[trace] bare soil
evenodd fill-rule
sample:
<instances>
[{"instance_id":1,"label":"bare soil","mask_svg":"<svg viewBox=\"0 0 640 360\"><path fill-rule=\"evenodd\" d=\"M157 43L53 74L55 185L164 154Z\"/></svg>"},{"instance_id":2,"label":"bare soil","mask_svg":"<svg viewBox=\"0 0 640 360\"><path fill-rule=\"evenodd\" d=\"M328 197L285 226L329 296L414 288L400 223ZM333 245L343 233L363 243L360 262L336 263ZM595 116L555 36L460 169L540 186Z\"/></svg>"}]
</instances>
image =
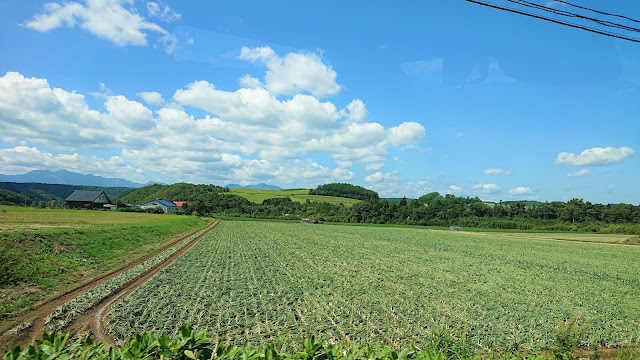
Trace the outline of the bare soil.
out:
<instances>
[{"instance_id":1,"label":"bare soil","mask_svg":"<svg viewBox=\"0 0 640 360\"><path fill-rule=\"evenodd\" d=\"M40 337L45 325L45 318L57 307L91 289L102 282L110 279L138 265L173 246L197 232L197 230L169 241L163 247L132 262L93 278L79 286L38 303L31 309L17 316L15 320L4 323L0 329L0 349L10 348L16 345L27 346ZM132 292L163 268L170 264L183 253L189 249L216 225L216 224L206 232L191 241L175 253L133 281L127 284L117 292L106 298L87 312L75 320L65 331L69 331L73 336L88 330L92 332L94 337L101 340L109 340L102 332L103 326L92 326L91 323L96 321L100 324L107 308L117 299ZM13 335L4 334L22 322L32 324L27 328Z\"/></svg>"}]
</instances>

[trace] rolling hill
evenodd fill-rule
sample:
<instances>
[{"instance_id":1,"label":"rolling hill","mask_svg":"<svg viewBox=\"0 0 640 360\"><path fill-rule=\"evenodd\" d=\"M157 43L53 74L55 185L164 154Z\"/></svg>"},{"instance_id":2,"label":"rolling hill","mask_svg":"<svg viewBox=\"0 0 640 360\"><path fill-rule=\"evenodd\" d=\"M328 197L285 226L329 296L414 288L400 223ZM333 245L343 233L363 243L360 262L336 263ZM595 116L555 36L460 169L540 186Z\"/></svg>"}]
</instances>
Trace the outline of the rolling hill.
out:
<instances>
[{"instance_id":1,"label":"rolling hill","mask_svg":"<svg viewBox=\"0 0 640 360\"><path fill-rule=\"evenodd\" d=\"M230 191L224 194L231 194L243 197L252 202L260 204L266 199L290 197L292 201L303 203L307 201L307 200L315 202L326 202L336 204L342 203L343 205L348 207L362 200L334 196L314 195L309 195L309 189L293 189L271 190L265 190L242 188L234 188L228 190Z\"/></svg>"}]
</instances>

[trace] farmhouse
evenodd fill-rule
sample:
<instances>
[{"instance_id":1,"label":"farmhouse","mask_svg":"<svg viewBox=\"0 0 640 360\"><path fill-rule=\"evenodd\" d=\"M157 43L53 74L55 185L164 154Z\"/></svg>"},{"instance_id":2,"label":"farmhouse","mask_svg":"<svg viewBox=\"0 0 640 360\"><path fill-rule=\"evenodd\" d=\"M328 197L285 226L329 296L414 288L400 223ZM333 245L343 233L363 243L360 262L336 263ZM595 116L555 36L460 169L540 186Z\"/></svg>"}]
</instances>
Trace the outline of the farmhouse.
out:
<instances>
[{"instance_id":1,"label":"farmhouse","mask_svg":"<svg viewBox=\"0 0 640 360\"><path fill-rule=\"evenodd\" d=\"M157 199L140 205L140 209L161 208L165 213L176 214L177 212L177 206L173 203L165 200L159 199Z\"/></svg>"},{"instance_id":2,"label":"farmhouse","mask_svg":"<svg viewBox=\"0 0 640 360\"><path fill-rule=\"evenodd\" d=\"M106 203L108 204L112 203L104 191L76 190L74 190L72 194L68 196L65 200L70 208L97 208L102 209Z\"/></svg>"}]
</instances>

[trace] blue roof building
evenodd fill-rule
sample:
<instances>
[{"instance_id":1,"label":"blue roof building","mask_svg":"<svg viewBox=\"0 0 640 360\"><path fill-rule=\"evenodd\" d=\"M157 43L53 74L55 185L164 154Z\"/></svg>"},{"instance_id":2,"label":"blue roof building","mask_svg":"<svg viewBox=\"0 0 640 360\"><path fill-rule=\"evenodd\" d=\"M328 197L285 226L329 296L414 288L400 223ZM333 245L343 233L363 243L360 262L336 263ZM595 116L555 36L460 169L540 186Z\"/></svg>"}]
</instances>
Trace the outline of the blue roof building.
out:
<instances>
[{"instance_id":1,"label":"blue roof building","mask_svg":"<svg viewBox=\"0 0 640 360\"><path fill-rule=\"evenodd\" d=\"M157 200L150 201L140 205L141 210L142 209L157 208L161 208L165 213L176 214L177 212L177 206L173 203L165 200L159 199L155 199Z\"/></svg>"}]
</instances>

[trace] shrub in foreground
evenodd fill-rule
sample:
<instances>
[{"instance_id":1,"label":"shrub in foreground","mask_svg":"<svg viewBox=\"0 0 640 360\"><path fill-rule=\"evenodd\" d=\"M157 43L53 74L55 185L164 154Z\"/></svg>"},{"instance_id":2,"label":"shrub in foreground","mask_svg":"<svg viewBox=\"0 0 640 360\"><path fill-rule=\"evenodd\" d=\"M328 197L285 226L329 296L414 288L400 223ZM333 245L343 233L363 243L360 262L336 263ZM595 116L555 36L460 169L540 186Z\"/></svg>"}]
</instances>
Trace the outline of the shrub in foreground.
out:
<instances>
[{"instance_id":1,"label":"shrub in foreground","mask_svg":"<svg viewBox=\"0 0 640 360\"><path fill-rule=\"evenodd\" d=\"M18 346L12 350L5 350L3 360L52 359L102 359L106 360L143 359L204 359L261 360L401 360L425 360L470 359L475 357L471 352L459 348L462 344L453 344L456 340L448 335L430 342L426 349L419 349L414 346L410 348L396 349L381 344L365 345L354 343L341 343L337 344L318 341L313 337L305 338L296 349L286 350L273 344L262 346L252 346L246 342L242 347L233 344L229 345L222 340L215 340L203 331L196 332L189 326L183 324L176 337L172 340L165 334L146 333L138 334L130 338L120 347L111 347L103 342L97 343L89 337L74 342L69 339L69 335L56 332L49 334L43 333L42 338L24 350ZM553 359L549 356L508 354L489 356L493 359ZM573 359L569 352L561 354L556 354L556 358Z\"/></svg>"}]
</instances>

